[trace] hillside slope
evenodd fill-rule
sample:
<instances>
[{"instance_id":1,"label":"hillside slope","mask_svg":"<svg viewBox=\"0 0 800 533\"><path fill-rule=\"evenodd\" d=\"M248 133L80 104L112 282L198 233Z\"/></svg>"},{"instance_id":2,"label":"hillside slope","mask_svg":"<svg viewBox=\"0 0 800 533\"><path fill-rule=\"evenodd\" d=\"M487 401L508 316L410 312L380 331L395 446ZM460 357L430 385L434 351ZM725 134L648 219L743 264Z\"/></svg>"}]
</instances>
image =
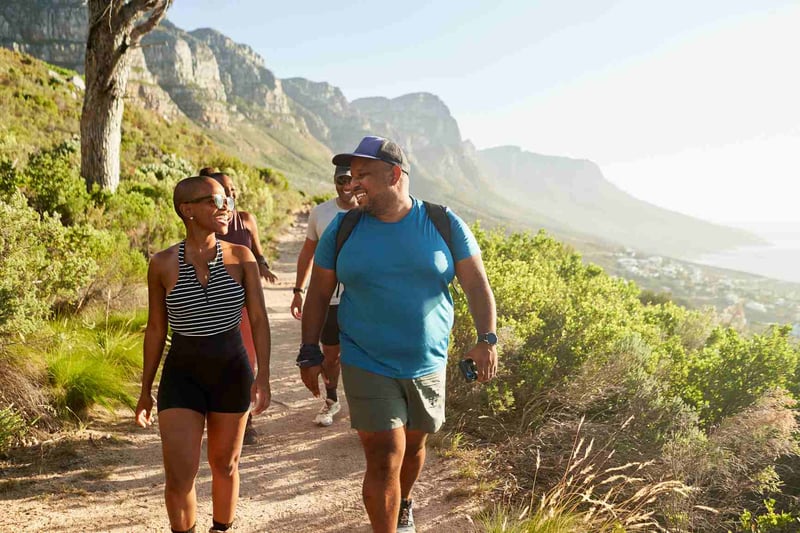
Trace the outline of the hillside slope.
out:
<instances>
[{"instance_id":1,"label":"hillside slope","mask_svg":"<svg viewBox=\"0 0 800 533\"><path fill-rule=\"evenodd\" d=\"M423 91L394 98L374 97L348 101L338 87L301 78L279 79L253 49L209 28L186 31L166 21L145 38L142 48L135 49L129 91L131 98L169 120L187 119L204 129L206 136L250 164L278 168L298 187L311 193L329 191L331 154L352 149L363 135L374 134L391 137L405 148L412 164L412 194L453 206L468 220L480 219L487 225L504 224L513 229L546 229L573 242L594 242L606 246L630 246L651 252L682 257L758 242L744 231L714 225L661 209L629 196L605 180L595 164L535 155L504 147L479 152L462 137L457 121L441 98ZM82 70L86 27L86 11L83 0L12 0L0 4L0 46L29 53L64 67Z\"/></svg>"},{"instance_id":2,"label":"hillside slope","mask_svg":"<svg viewBox=\"0 0 800 533\"><path fill-rule=\"evenodd\" d=\"M482 170L508 198L514 198L531 210L562 221L565 226L576 231L593 228L592 233L603 236L609 241L621 243L648 252L687 257L707 249L711 242L722 248L759 243L759 239L743 231L717 225L661 208L633 197L605 179L599 167L591 161L535 154L512 145L477 151Z\"/></svg>"}]
</instances>

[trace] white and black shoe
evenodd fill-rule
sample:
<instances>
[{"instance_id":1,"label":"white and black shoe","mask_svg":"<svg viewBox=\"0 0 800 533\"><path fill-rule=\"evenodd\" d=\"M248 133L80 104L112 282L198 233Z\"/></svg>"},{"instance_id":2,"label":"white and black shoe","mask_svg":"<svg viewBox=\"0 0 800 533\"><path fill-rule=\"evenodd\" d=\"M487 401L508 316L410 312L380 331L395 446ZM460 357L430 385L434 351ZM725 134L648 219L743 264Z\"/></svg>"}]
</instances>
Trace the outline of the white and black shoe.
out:
<instances>
[{"instance_id":1,"label":"white and black shoe","mask_svg":"<svg viewBox=\"0 0 800 533\"><path fill-rule=\"evenodd\" d=\"M412 509L413 501L409 500L401 499L401 502L396 533L416 533Z\"/></svg>"},{"instance_id":2,"label":"white and black shoe","mask_svg":"<svg viewBox=\"0 0 800 533\"><path fill-rule=\"evenodd\" d=\"M332 400L328 398L320 410L315 417L314 423L320 426L326 427L332 425L333 421L333 416L339 412L341 408L340 402Z\"/></svg>"}]
</instances>

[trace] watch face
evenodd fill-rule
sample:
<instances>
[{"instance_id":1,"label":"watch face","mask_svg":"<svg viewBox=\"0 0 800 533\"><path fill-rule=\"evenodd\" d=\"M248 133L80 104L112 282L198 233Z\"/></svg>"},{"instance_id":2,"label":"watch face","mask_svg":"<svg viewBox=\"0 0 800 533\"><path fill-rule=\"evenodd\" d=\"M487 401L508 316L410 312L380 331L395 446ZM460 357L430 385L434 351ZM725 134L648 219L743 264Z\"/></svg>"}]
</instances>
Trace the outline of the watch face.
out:
<instances>
[{"instance_id":1,"label":"watch face","mask_svg":"<svg viewBox=\"0 0 800 533\"><path fill-rule=\"evenodd\" d=\"M484 342L485 342L490 345L494 345L497 344L498 339L496 334L492 332L490 332L479 336L479 341Z\"/></svg>"}]
</instances>

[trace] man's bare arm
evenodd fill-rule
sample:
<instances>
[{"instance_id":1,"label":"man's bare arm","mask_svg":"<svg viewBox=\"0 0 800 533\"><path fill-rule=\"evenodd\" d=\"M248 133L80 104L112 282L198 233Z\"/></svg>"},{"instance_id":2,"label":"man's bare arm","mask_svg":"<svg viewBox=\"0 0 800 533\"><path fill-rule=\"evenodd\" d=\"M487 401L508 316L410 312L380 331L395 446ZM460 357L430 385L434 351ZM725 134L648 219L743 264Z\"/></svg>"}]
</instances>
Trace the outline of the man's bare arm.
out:
<instances>
[{"instance_id":1,"label":"man's bare arm","mask_svg":"<svg viewBox=\"0 0 800 533\"><path fill-rule=\"evenodd\" d=\"M456 273L459 283L464 291L475 326L477 335L496 331L496 311L495 300L480 255L475 255L460 261L456 264ZM478 381L487 381L495 376L497 369L497 358L496 347L483 342L477 342L475 346L464 356L474 360L478 369Z\"/></svg>"},{"instance_id":2,"label":"man's bare arm","mask_svg":"<svg viewBox=\"0 0 800 533\"><path fill-rule=\"evenodd\" d=\"M311 273L311 269L313 258L317 245L317 241L306 238L298 256L297 262L296 279L294 287L302 289L306 286L309 277ZM302 292L295 292L290 308L291 313L294 318L298 319L302 319L303 297Z\"/></svg>"},{"instance_id":3,"label":"man's bare arm","mask_svg":"<svg viewBox=\"0 0 800 533\"><path fill-rule=\"evenodd\" d=\"M331 297L337 285L337 277L335 271L315 265L313 268L308 293L302 313L301 337L303 345L309 345L318 346L319 341ZM306 387L317 397L320 395L318 377L322 371L321 360L320 363L312 366L301 367L301 378ZM326 383L328 378L324 376Z\"/></svg>"}]
</instances>

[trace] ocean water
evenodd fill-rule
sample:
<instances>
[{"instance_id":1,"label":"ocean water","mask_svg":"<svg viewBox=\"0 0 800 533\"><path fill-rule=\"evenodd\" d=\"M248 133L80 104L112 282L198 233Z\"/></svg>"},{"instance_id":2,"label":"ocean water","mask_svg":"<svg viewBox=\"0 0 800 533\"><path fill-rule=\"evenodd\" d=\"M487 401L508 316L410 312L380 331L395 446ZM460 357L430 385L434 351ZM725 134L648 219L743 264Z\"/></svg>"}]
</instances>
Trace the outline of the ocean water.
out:
<instances>
[{"instance_id":1,"label":"ocean water","mask_svg":"<svg viewBox=\"0 0 800 533\"><path fill-rule=\"evenodd\" d=\"M738 248L723 252L704 255L691 260L697 263L746 272L781 280L800 283L800 223L781 223L783 224L738 225L766 239L770 243L764 246L751 246Z\"/></svg>"}]
</instances>

